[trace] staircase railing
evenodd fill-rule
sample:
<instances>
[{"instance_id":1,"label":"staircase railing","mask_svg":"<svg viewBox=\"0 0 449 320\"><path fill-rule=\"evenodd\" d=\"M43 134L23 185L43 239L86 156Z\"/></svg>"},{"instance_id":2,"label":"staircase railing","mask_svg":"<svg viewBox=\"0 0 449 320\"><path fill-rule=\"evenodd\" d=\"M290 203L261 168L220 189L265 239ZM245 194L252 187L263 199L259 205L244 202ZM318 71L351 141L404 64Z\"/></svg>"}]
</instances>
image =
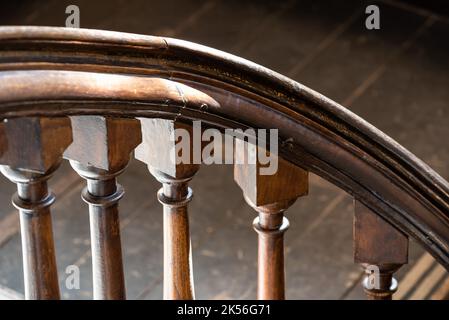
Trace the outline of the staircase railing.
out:
<instances>
[{"instance_id":1,"label":"staircase railing","mask_svg":"<svg viewBox=\"0 0 449 320\"><path fill-rule=\"evenodd\" d=\"M94 280L94 299L124 299L125 291L120 240L118 205L124 188L116 183L116 176L125 170L131 153L149 166L150 171L163 186L157 195L164 208L164 297L170 299L192 299L194 295L187 205L193 195L188 183L200 167L198 163L170 163L176 142L170 137L176 129L192 130L192 121L201 121L205 128L228 129L278 129L280 159L277 173L262 176L256 150L249 146L257 160L253 165L244 161L235 164L234 177L244 194L246 200L259 214L253 225L259 236L258 298L263 299L284 299L283 235L289 224L283 213L299 197L307 195L307 171L314 172L354 196L354 259L377 277L367 276L364 285L369 298L390 299L397 286L392 274L408 261L408 237L414 238L445 267L449 270L449 184L419 159L379 130L335 102L288 78L241 58L199 45L179 40L94 30L41 27L0 27L0 161L2 173L18 185L12 202L20 211L26 299L55 299L59 297L50 208L55 199L46 182L64 157L70 161L73 167L87 182L81 198L89 204ZM235 160L246 156L235 151ZM270 140L266 138L263 145L270 146Z\"/></svg>"}]
</instances>

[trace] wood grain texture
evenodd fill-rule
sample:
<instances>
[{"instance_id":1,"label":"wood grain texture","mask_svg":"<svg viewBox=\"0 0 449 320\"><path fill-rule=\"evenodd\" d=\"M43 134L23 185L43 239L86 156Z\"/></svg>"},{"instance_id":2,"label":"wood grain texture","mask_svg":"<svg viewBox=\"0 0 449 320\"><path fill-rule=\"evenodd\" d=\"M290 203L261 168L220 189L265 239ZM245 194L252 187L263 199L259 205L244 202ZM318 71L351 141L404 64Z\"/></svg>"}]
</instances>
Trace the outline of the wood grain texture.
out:
<instances>
[{"instance_id":1,"label":"wood grain texture","mask_svg":"<svg viewBox=\"0 0 449 320\"><path fill-rule=\"evenodd\" d=\"M234 179L242 190L247 203L258 212L258 216L253 223L253 227L258 234L258 281L257 298L263 300L285 299L284 241L284 232L289 228L289 222L284 216L284 211L292 205L298 197L306 195L308 191L308 172L281 159L280 158L276 172L271 175L265 175L259 170L262 166L259 156L259 147L251 143L244 143L242 147L238 145L243 141L236 141L235 150ZM263 148L261 152L267 152Z\"/></svg>"},{"instance_id":2,"label":"wood grain texture","mask_svg":"<svg viewBox=\"0 0 449 320\"><path fill-rule=\"evenodd\" d=\"M408 237L374 213L368 208L355 199L354 204L355 208L354 219L354 259L356 263L381 264L406 264L408 261Z\"/></svg>"},{"instance_id":3,"label":"wood grain texture","mask_svg":"<svg viewBox=\"0 0 449 320\"><path fill-rule=\"evenodd\" d=\"M59 288L51 217L49 207L55 201L55 196L47 190L47 181L58 166L57 162L46 174L34 173L20 169L14 169L8 166L1 166L0 170L5 176L13 182L17 183L18 191L13 197L13 204L19 210L21 231L25 292L25 299L59 299Z\"/></svg>"},{"instance_id":4,"label":"wood grain texture","mask_svg":"<svg viewBox=\"0 0 449 320\"><path fill-rule=\"evenodd\" d=\"M61 155L72 141L70 121L67 117L56 118L36 117L13 119L0 124L4 134L0 141L3 151L0 156L0 163L4 165L45 173L53 166L55 162L60 161Z\"/></svg>"},{"instance_id":5,"label":"wood grain texture","mask_svg":"<svg viewBox=\"0 0 449 320\"><path fill-rule=\"evenodd\" d=\"M374 193L375 190L377 192L375 189L374 191L372 190L370 188L370 192L373 191L373 195ZM380 201L384 200L385 199L380 199ZM424 223L425 227L426 225L426 223L428 222ZM393 222L395 219L396 218L393 218ZM365 182L363 179L363 184ZM381 166L378 166L379 169ZM379 193L375 193L376 195ZM380 185L379 188L380 190ZM375 204L374 207L376 206ZM378 207L377 209L379 210ZM337 156L339 156L338 154ZM404 189L406 189L405 187ZM374 197L372 198L374 199ZM374 202L374 200L372 201ZM362 157L363 157L363 156L362 155ZM388 162L388 161L387 160L387 162ZM348 170L349 172L349 169ZM343 172L342 171L342 173L343 173ZM419 180L419 179L418 178L418 180ZM413 188L413 187L412 186L412 188ZM382 197L381 196L381 198L382 198ZM415 207L415 209L416 209L416 208ZM401 211L401 210L400 209L400 211ZM404 209L404 211L405 211L405 210ZM444 210L443 211L444 213ZM403 211L402 210L402 212L403 212ZM387 215L388 215L388 214L387 213Z\"/></svg>"},{"instance_id":6,"label":"wood grain texture","mask_svg":"<svg viewBox=\"0 0 449 320\"><path fill-rule=\"evenodd\" d=\"M6 139L6 149L2 154L0 161L2 165L0 170L8 179L17 184L17 192L12 199L14 206L19 210L22 244L25 290L25 299L59 299L59 290L50 207L55 200L54 194L48 190L47 181L59 166L64 150L72 141L70 122L68 118L20 118L7 121L0 124Z\"/></svg>"},{"instance_id":7,"label":"wood grain texture","mask_svg":"<svg viewBox=\"0 0 449 320\"><path fill-rule=\"evenodd\" d=\"M193 150L191 150L186 162L177 163L176 138L176 130L181 129L189 133L187 145L192 146L193 142L192 129L191 125L176 122L171 120L157 119L140 119L142 131L142 143L136 150L135 154L137 159L147 164L151 174L163 185L158 194L158 199L163 206L164 256L164 266L163 295L164 299L188 300L195 298L192 268L192 256L187 205L192 200L193 194L192 190L188 187L188 183L199 169L199 164L193 164Z\"/></svg>"},{"instance_id":8,"label":"wood grain texture","mask_svg":"<svg viewBox=\"0 0 449 320\"><path fill-rule=\"evenodd\" d=\"M249 143L245 142L243 148L238 145L244 142L236 138L234 151L235 150L234 178L236 182L244 192L246 198L255 206L261 206L288 200L307 195L308 189L308 172L298 167L276 155L277 169L275 173L271 175L267 174L261 174L261 168L267 167L267 164L261 165L259 157L260 152L266 152L266 150Z\"/></svg>"},{"instance_id":9,"label":"wood grain texture","mask_svg":"<svg viewBox=\"0 0 449 320\"><path fill-rule=\"evenodd\" d=\"M198 170L199 164L194 164L193 136L192 126L188 124L171 120L161 119L153 119L139 118L142 130L142 143L135 149L135 157L149 166L175 178L189 177ZM182 130L189 134L188 140L186 145L190 146L189 150L180 149L180 151L175 147L177 143L182 141L177 136L176 130ZM188 157L186 154L186 163L177 164L178 160L184 159L182 152L189 152Z\"/></svg>"},{"instance_id":10,"label":"wood grain texture","mask_svg":"<svg viewBox=\"0 0 449 320\"><path fill-rule=\"evenodd\" d=\"M64 153L65 158L89 165L96 168L114 172L122 170L129 161L131 153L134 149L141 141L140 122L134 119L104 117L100 116L73 116L71 120L73 136L73 143L68 147Z\"/></svg>"},{"instance_id":11,"label":"wood grain texture","mask_svg":"<svg viewBox=\"0 0 449 320\"><path fill-rule=\"evenodd\" d=\"M258 283L257 298L260 300L281 300L285 299L285 280L284 257L284 232L289 228L289 223L287 219L283 217L282 211L275 213L271 213L263 220L259 217L254 220L253 226L258 234ZM281 224L275 222L275 220L281 220Z\"/></svg>"},{"instance_id":12,"label":"wood grain texture","mask_svg":"<svg viewBox=\"0 0 449 320\"><path fill-rule=\"evenodd\" d=\"M64 157L70 160L72 167L87 181L87 185L82 192L82 198L89 206L92 260L93 283L94 299L100 300L111 299L125 299L126 295L122 256L118 203L125 191L116 181L116 177L125 170L130 158L130 154L141 141L141 133L139 121L132 119L124 119L82 116L71 118L73 129L74 143L64 152Z\"/></svg>"},{"instance_id":13,"label":"wood grain texture","mask_svg":"<svg viewBox=\"0 0 449 320\"><path fill-rule=\"evenodd\" d=\"M0 63L2 70L26 68L62 68L60 61L70 62L63 65L65 69L115 72L144 75L158 75L187 83L208 93L220 103L220 107L210 106L205 110L186 108L171 110L164 108L165 115L179 118L200 118L221 127L246 127L279 128L280 138L292 141L289 147L285 146L280 151L281 155L292 162L314 172L354 195L362 202L391 223L416 239L444 265L449 266L449 184L422 162L385 135L336 103L287 78L245 60L184 41L89 30L69 30L54 28L26 27L6 27L1 29L0 38L3 44L0 56ZM79 114L83 112L113 114L119 111L100 108L101 102L96 100L96 109L86 106L70 110ZM34 104L22 110L22 114L51 113L56 107L48 103L37 111ZM138 110L129 111L129 116L144 112L148 116L162 113L139 105ZM115 60L112 55L105 56L105 47L121 58ZM15 114L4 107L4 116ZM27 49L18 53L25 43ZM129 54L130 47L134 53Z\"/></svg>"},{"instance_id":14,"label":"wood grain texture","mask_svg":"<svg viewBox=\"0 0 449 320\"><path fill-rule=\"evenodd\" d=\"M373 212L357 200L355 200L354 229L354 261L361 264L367 271L368 275L364 278L363 285L368 299L379 300L391 300L398 287L397 281L393 277L393 273L397 271L402 265L408 263L408 237ZM379 273L377 275L372 268L373 266L378 268ZM369 278L374 279L373 283L369 284Z\"/></svg>"},{"instance_id":15,"label":"wood grain texture","mask_svg":"<svg viewBox=\"0 0 449 320\"><path fill-rule=\"evenodd\" d=\"M194 299L195 295L194 290L192 263L192 253L190 237L188 213L186 206L174 206L165 202L164 196L160 195L159 198L164 207L163 211L164 249L164 299ZM179 201L191 200L188 198L190 194L179 193ZM173 185L171 188L175 188Z\"/></svg>"}]
</instances>

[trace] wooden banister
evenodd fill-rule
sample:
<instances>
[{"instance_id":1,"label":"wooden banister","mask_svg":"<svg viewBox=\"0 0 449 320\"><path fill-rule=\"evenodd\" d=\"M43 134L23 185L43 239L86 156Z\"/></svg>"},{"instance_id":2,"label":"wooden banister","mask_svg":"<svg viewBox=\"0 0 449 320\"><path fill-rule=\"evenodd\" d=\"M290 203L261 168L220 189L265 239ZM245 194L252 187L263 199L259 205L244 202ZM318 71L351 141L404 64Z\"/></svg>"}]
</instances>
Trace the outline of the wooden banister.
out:
<instances>
[{"instance_id":1,"label":"wooden banister","mask_svg":"<svg viewBox=\"0 0 449 320\"><path fill-rule=\"evenodd\" d=\"M4 121L0 127L0 158L4 165L27 172L38 172L46 177L71 141L70 126L58 126L64 133L56 146L46 147L45 138L37 154L50 154L51 158L41 157L38 163L17 164L25 157L10 157L23 141L8 134L8 123L27 117L61 119L87 117L139 119L143 143L137 148L136 157L149 165L151 173L164 185L158 196L164 206L165 264L164 297L189 299L194 297L187 209L192 194L187 184L198 169L198 165L173 165L168 161L173 143L166 138L178 127L189 127L192 120L198 120L210 127L220 129L278 129L280 162L278 175L258 180L253 167L247 166L236 170L236 178L249 204L260 213L254 227L259 233L259 298L284 298L282 233L287 226L282 213L297 197L306 194L307 170L328 180L356 198L354 240L356 262L379 269L382 285L374 290L367 288L367 294L372 298L390 298L396 286L392 275L406 260L407 237L413 237L449 271L449 184L428 166L386 135L340 105L304 86L272 71L240 58L212 49L180 40L92 30L39 27L0 27L0 120ZM97 169L110 171L112 188L109 193L95 192L108 188L91 182L89 193L103 198L118 191L114 177L121 171L100 165L85 167L92 159L83 160L65 155L85 166L74 165L87 179L98 181L104 172ZM376 244L377 239L396 240L398 251L393 253ZM129 153L135 145L127 147L121 146L114 149L114 154ZM55 289L52 294L30 293L28 297L57 297ZM108 226L97 224L92 233L104 233ZM276 256L275 268L271 271L266 261ZM295 177L291 188L281 188L291 177ZM278 186L267 193L262 190L270 184ZM49 279L30 282L49 285ZM43 223L42 230L50 230L48 221ZM108 157L104 152L99 158L107 163ZM32 184L34 178L26 178L25 186ZM33 229L24 233L40 233ZM114 281L104 277L103 283ZM243 174L242 168L253 172ZM46 194L43 184L41 198ZM5 168L4 173L15 179ZM106 145L113 143L108 136Z\"/></svg>"},{"instance_id":2,"label":"wooden banister","mask_svg":"<svg viewBox=\"0 0 449 320\"><path fill-rule=\"evenodd\" d=\"M391 300L394 293L398 289L398 284L393 275L400 267L408 262L408 237L373 212L357 200L354 203L354 261L361 264L367 274L364 279L363 286L368 298L374 300Z\"/></svg>"}]
</instances>

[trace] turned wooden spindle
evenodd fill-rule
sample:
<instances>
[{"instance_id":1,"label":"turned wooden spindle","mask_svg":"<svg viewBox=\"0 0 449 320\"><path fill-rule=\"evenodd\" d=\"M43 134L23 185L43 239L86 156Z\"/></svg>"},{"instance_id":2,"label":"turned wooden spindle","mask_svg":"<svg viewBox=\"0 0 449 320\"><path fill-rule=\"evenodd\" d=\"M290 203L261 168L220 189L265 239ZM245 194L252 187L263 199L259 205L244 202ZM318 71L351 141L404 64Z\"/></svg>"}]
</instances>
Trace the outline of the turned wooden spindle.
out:
<instances>
[{"instance_id":1,"label":"turned wooden spindle","mask_svg":"<svg viewBox=\"0 0 449 320\"><path fill-rule=\"evenodd\" d=\"M60 297L51 218L50 207L55 200L54 194L48 189L47 181L58 167L61 161L63 151L72 142L70 123L69 118L21 118L19 119L10 119L0 124L3 137L0 141L4 145L0 147L3 151L0 156L1 171L8 179L17 184L17 192L12 199L14 206L19 210L21 231L25 294L25 299L59 299Z\"/></svg>"},{"instance_id":2,"label":"turned wooden spindle","mask_svg":"<svg viewBox=\"0 0 449 320\"><path fill-rule=\"evenodd\" d=\"M188 183L192 178L199 168L199 164L194 164L191 156L188 162L176 164L174 135L177 129L186 130L192 139L191 126L169 120L155 119L140 119L142 130L142 144L135 150L135 157L148 165L150 172L163 185L158 194L158 200L163 204L164 238L164 271L163 294L164 299L181 300L194 299L194 286L192 272L192 258L187 205L191 200L193 195L192 190L188 187Z\"/></svg>"},{"instance_id":3,"label":"turned wooden spindle","mask_svg":"<svg viewBox=\"0 0 449 320\"><path fill-rule=\"evenodd\" d=\"M354 231L354 262L361 264L367 274L364 279L362 284L368 299L373 300L391 300L394 293L398 289L398 284L393 275L400 267L408 262L408 237L404 234L360 202L355 199L354 204L355 210L353 227Z\"/></svg>"},{"instance_id":4,"label":"turned wooden spindle","mask_svg":"<svg viewBox=\"0 0 449 320\"><path fill-rule=\"evenodd\" d=\"M277 203L271 206L256 206L252 207L260 214L253 220L253 228L258 234L258 286L257 297L261 300L281 300L285 299L285 282L284 259L284 234L289 226L288 218L284 217L284 211L291 205L288 203L281 204ZM252 204L247 200L250 205Z\"/></svg>"},{"instance_id":5,"label":"turned wooden spindle","mask_svg":"<svg viewBox=\"0 0 449 320\"><path fill-rule=\"evenodd\" d=\"M243 191L245 201L259 213L252 225L258 234L258 281L257 298L261 300L278 300L285 299L284 241L284 232L289 228L289 223L283 212L292 205L298 197L306 195L308 191L308 172L278 157L278 167L274 175L263 175L260 170L262 166L259 161L258 148L251 144L246 144L241 148L242 141L236 139L234 174L234 179ZM253 164L247 159L254 159Z\"/></svg>"},{"instance_id":6,"label":"turned wooden spindle","mask_svg":"<svg viewBox=\"0 0 449 320\"><path fill-rule=\"evenodd\" d=\"M123 172L129 161L131 152L141 141L140 121L132 119L120 119L97 116L78 116L71 118L73 130L73 144L64 152L64 157L68 159L76 172L87 181L87 185L82 192L82 199L89 205L93 282L93 295L95 300L116 299L125 299L126 295L122 257L118 203L124 193L124 189L116 181L116 177Z\"/></svg>"}]
</instances>

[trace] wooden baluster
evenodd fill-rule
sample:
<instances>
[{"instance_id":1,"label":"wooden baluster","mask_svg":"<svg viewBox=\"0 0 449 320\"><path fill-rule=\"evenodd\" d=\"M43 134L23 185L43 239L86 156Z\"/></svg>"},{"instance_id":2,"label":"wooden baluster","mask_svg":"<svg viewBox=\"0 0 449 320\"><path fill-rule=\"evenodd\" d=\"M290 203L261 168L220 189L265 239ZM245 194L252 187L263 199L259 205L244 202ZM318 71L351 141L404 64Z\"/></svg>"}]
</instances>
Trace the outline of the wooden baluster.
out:
<instances>
[{"instance_id":1,"label":"wooden baluster","mask_svg":"<svg viewBox=\"0 0 449 320\"><path fill-rule=\"evenodd\" d=\"M373 300L391 300L394 292L397 290L397 282L393 277L393 273L397 271L402 265L408 263L408 237L360 202L355 199L354 230L354 261L361 264L367 273L363 281L363 287L368 299Z\"/></svg>"},{"instance_id":2,"label":"wooden baluster","mask_svg":"<svg viewBox=\"0 0 449 320\"><path fill-rule=\"evenodd\" d=\"M290 224L284 215L284 211L294 203L298 197L306 195L308 191L308 172L278 157L278 169L274 175L263 175L259 172L262 166L259 161L258 149L254 145L245 143L245 147L240 147L243 142L237 138L235 152L234 179L243 191L246 202L258 212L258 217L254 220L253 225L258 234L258 283L257 298L261 300L278 300L285 299L284 244L284 233ZM255 159L252 163L247 159Z\"/></svg>"},{"instance_id":3,"label":"wooden baluster","mask_svg":"<svg viewBox=\"0 0 449 320\"><path fill-rule=\"evenodd\" d=\"M82 199L89 205L93 282L93 295L95 300L116 299L126 299L126 294L122 258L118 204L124 193L123 187L116 182L116 177L123 172L129 161L131 152L141 141L140 121L133 119L120 119L97 116L78 116L71 117L74 141L64 154L78 174L87 181L87 185L82 192Z\"/></svg>"},{"instance_id":4,"label":"wooden baluster","mask_svg":"<svg viewBox=\"0 0 449 320\"><path fill-rule=\"evenodd\" d=\"M47 181L58 167L61 161L63 152L72 140L69 118L21 118L19 119L10 119L0 124L3 137L0 142L4 144L0 149L4 151L0 154L1 171L8 179L17 184L17 193L11 198L14 205L19 211L20 217L25 293L25 299L59 299L60 295L53 237L50 207L55 199L54 194L48 190Z\"/></svg>"},{"instance_id":5,"label":"wooden baluster","mask_svg":"<svg viewBox=\"0 0 449 320\"><path fill-rule=\"evenodd\" d=\"M191 126L169 120L157 119L141 119L141 121L143 143L135 150L135 157L148 165L150 171L163 186L158 193L158 199L163 205L164 229L164 278L163 293L164 299L194 299L194 288L192 272L191 248L187 207L192 198L192 190L188 187L188 183L192 178L199 168L199 164L193 164L191 148L188 163L175 164L175 130L186 130L192 139L192 130Z\"/></svg>"}]
</instances>

